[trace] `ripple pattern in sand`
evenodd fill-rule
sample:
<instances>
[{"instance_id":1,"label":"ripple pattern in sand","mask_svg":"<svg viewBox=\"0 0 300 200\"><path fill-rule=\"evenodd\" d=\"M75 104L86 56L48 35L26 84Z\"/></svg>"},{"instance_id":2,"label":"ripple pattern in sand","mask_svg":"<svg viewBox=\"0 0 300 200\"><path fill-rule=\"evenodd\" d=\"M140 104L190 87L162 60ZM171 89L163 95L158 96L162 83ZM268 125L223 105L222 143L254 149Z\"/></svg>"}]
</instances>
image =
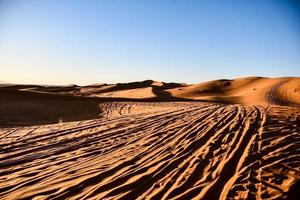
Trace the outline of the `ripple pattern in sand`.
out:
<instances>
[{"instance_id":1,"label":"ripple pattern in sand","mask_svg":"<svg viewBox=\"0 0 300 200\"><path fill-rule=\"evenodd\" d=\"M0 136L0 199L163 199L265 199L285 197L289 188L299 177L299 128L294 121L285 122L286 118L268 117L261 107L252 106L192 103L184 105L174 103L173 109L158 109L154 112L135 114L77 122L49 125L15 128L2 128Z\"/></svg>"}]
</instances>

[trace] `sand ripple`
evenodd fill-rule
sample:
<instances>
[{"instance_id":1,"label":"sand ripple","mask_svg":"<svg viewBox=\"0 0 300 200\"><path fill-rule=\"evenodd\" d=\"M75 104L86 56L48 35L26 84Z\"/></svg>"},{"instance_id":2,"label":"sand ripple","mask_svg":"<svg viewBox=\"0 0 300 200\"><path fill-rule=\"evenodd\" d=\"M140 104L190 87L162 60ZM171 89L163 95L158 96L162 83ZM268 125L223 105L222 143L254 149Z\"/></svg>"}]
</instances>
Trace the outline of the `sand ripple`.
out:
<instances>
[{"instance_id":1,"label":"sand ripple","mask_svg":"<svg viewBox=\"0 0 300 200\"><path fill-rule=\"evenodd\" d=\"M157 103L155 109L151 109L146 113L131 112L136 105L123 106L119 115L108 114L100 119L49 125L0 129L0 199L164 199L273 199L287 197L290 188L300 177L300 146L299 110L292 111L283 107L272 107L267 114L263 107L256 106L230 105L207 103Z\"/></svg>"}]
</instances>

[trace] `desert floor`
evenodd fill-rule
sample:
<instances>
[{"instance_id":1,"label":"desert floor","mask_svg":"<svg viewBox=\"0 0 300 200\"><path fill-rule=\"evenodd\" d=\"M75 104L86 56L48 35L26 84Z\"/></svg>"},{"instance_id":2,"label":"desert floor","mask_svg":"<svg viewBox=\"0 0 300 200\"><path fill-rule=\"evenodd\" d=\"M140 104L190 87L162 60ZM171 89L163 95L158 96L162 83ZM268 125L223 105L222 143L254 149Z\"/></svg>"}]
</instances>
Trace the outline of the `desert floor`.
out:
<instances>
[{"instance_id":1,"label":"desert floor","mask_svg":"<svg viewBox=\"0 0 300 200\"><path fill-rule=\"evenodd\" d=\"M22 100L15 96L18 90L2 91L2 104L7 106L0 109L2 115L0 133L0 199L167 199L295 199L300 187L300 110L295 99L289 97L289 81L273 80L272 84L263 87L264 99L262 103L249 104L236 102L230 103L224 101L232 98L234 88L226 92L226 96L211 95L198 97L203 101L180 101L156 102L118 101L95 103L96 99L89 99L84 107L80 107L82 99L64 99L59 101L74 102L73 106L54 103L44 111L56 118L58 113L64 117L55 122L44 120L30 124L25 119L42 118L44 105L63 97L51 97L39 104L35 100L43 99L44 92L33 101L31 95L24 104L19 105ZM174 96L180 97L186 89L180 89L176 94L176 88L165 88ZM82 111L92 110L95 105L101 110L94 115ZM248 95L239 89L241 98L244 102ZM196 92L189 90L195 86L180 86L187 87L189 97ZM17 102L21 113L9 105ZM210 98L221 98L222 102L212 102ZM67 112L54 111L56 105ZM73 110L79 106L81 115ZM259 101L260 96L256 95L255 101ZM260 90L246 89L245 92ZM123 89L121 94L127 93ZM33 109L30 114L28 108ZM82 120L79 116L85 116ZM8 123L10 120L16 123ZM13 98L8 96L13 94Z\"/></svg>"}]
</instances>

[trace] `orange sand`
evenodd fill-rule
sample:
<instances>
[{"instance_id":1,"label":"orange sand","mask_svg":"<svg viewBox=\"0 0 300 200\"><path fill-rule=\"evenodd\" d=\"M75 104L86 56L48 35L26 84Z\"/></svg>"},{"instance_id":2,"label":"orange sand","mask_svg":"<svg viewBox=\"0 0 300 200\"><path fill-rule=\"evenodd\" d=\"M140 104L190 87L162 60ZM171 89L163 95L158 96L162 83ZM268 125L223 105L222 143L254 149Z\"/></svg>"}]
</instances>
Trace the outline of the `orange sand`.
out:
<instances>
[{"instance_id":1,"label":"orange sand","mask_svg":"<svg viewBox=\"0 0 300 200\"><path fill-rule=\"evenodd\" d=\"M100 84L80 87L75 85L65 86L6 85L0 88L0 199L292 199L296 197L300 182L300 154L299 149L300 125L300 78L269 78L250 77L231 80L220 80L192 85L147 81L124 84Z\"/></svg>"}]
</instances>

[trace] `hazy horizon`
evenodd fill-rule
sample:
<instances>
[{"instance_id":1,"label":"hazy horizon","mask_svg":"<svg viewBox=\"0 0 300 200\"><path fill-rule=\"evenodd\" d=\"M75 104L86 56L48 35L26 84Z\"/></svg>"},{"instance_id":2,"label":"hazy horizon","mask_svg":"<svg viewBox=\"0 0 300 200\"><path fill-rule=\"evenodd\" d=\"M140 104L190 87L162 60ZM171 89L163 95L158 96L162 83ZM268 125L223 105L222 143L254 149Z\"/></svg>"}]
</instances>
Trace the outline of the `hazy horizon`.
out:
<instances>
[{"instance_id":1,"label":"hazy horizon","mask_svg":"<svg viewBox=\"0 0 300 200\"><path fill-rule=\"evenodd\" d=\"M72 83L73 82L67 83L41 83L35 82L37 83L27 82L9 82L4 80L0 80L0 84L6 85L6 84L10 85L9 84L15 85L13 84L20 85L32 85L59 86L76 85L80 86L84 86L96 84L116 84L121 83L140 82L149 80L162 82L169 83L173 83L192 84L203 83L216 80L220 80L225 79L230 80L242 78L256 77L269 78L298 78L298 76L255 76L238 76L240 77L235 77L231 78L225 77L216 79L212 79L200 81L192 82L188 81L184 82L168 81L151 79L139 79L131 81L127 81L109 82L98 82L83 84L77 84L76 82Z\"/></svg>"},{"instance_id":2,"label":"hazy horizon","mask_svg":"<svg viewBox=\"0 0 300 200\"><path fill-rule=\"evenodd\" d=\"M96 83L110 83L140 81L149 79L167 82L174 82L197 83L217 79L251 76L279 77L288 76L300 76L300 4L296 1L257 1L153 1L149 2L141 1L68 1L46 1L30 0L26 1L4 0L0 2L0 69L1 75L0 80L11 83L56 85L73 84L84 85Z\"/></svg>"}]
</instances>

